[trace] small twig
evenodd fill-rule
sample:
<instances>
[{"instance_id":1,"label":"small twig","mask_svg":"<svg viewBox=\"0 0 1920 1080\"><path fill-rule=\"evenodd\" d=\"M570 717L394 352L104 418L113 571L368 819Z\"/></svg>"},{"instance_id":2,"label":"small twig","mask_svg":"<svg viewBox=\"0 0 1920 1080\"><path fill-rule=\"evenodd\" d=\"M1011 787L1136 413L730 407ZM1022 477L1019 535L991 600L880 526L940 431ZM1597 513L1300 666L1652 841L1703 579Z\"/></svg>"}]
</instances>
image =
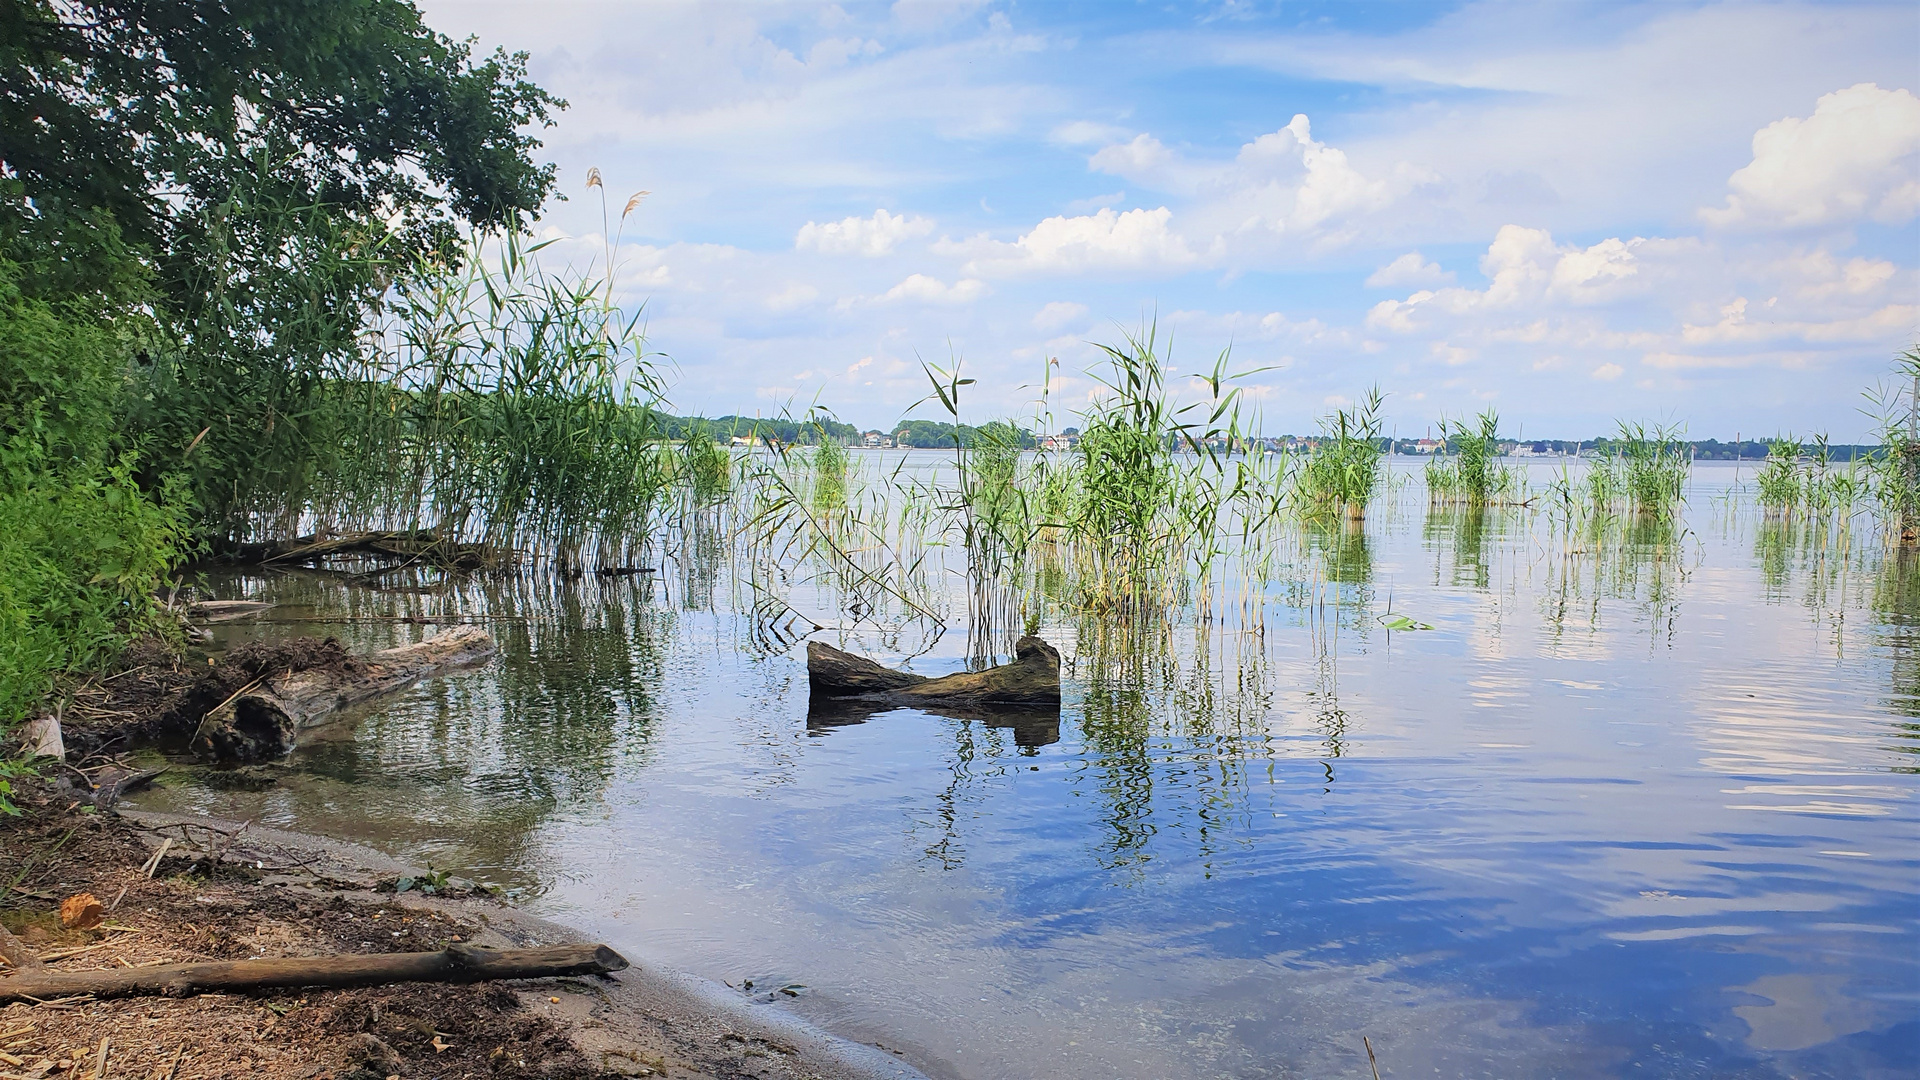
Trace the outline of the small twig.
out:
<instances>
[{"instance_id":1,"label":"small twig","mask_svg":"<svg viewBox=\"0 0 1920 1080\"><path fill-rule=\"evenodd\" d=\"M103 1036L97 1055L93 1076L93 1080L105 1080L110 1046L110 1037Z\"/></svg>"},{"instance_id":2,"label":"small twig","mask_svg":"<svg viewBox=\"0 0 1920 1080\"><path fill-rule=\"evenodd\" d=\"M116 909L119 904L124 898L130 887L130 882L121 888L112 902L107 906L106 911L111 912Z\"/></svg>"},{"instance_id":3,"label":"small twig","mask_svg":"<svg viewBox=\"0 0 1920 1080\"><path fill-rule=\"evenodd\" d=\"M72 1010L81 1002L92 1000L94 995L90 993L85 993L47 1000L38 998L31 995L15 993L17 996L33 1002L35 1008L50 1008L58 1010Z\"/></svg>"},{"instance_id":4,"label":"small twig","mask_svg":"<svg viewBox=\"0 0 1920 1080\"><path fill-rule=\"evenodd\" d=\"M1370 1040L1363 1034L1363 1045L1366 1049L1373 1076L1373 1080L1379 1080L1379 1073L1375 1056L1370 1044Z\"/></svg>"},{"instance_id":5,"label":"small twig","mask_svg":"<svg viewBox=\"0 0 1920 1080\"><path fill-rule=\"evenodd\" d=\"M217 873L219 863L224 859L238 837L243 832L252 824L252 819L247 819L241 826L226 837L226 842L217 854L211 856L208 873L209 879ZM209 842L209 851L212 846Z\"/></svg>"},{"instance_id":6,"label":"small twig","mask_svg":"<svg viewBox=\"0 0 1920 1080\"><path fill-rule=\"evenodd\" d=\"M155 1080L171 1080L175 1073L178 1064L184 1054L185 1044L183 1043L176 1050L163 1071L156 1074Z\"/></svg>"},{"instance_id":7,"label":"small twig","mask_svg":"<svg viewBox=\"0 0 1920 1080\"><path fill-rule=\"evenodd\" d=\"M148 879L152 878L165 855L173 843L172 837L166 837L156 854L141 868Z\"/></svg>"}]
</instances>

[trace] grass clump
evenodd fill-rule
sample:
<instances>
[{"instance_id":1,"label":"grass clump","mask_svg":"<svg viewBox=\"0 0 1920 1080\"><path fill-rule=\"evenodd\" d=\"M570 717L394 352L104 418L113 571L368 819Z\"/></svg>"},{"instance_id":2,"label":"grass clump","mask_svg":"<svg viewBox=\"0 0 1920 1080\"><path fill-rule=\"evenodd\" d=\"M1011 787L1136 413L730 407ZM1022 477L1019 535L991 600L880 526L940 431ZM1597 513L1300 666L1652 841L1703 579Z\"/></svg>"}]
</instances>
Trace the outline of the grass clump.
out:
<instances>
[{"instance_id":1,"label":"grass clump","mask_svg":"<svg viewBox=\"0 0 1920 1080\"><path fill-rule=\"evenodd\" d=\"M1322 437L1297 475L1296 494L1304 509L1315 515L1342 513L1351 520L1363 519L1368 505L1381 484L1383 472L1381 434L1383 423L1380 412L1385 397L1376 386L1356 408L1339 410L1322 421Z\"/></svg>"},{"instance_id":2,"label":"grass clump","mask_svg":"<svg viewBox=\"0 0 1920 1080\"><path fill-rule=\"evenodd\" d=\"M1465 420L1441 420L1440 426L1447 453L1427 462L1426 475L1430 502L1481 506L1513 500L1520 492L1520 473L1499 462L1498 415L1489 408L1477 418L1477 426Z\"/></svg>"},{"instance_id":3,"label":"grass clump","mask_svg":"<svg viewBox=\"0 0 1920 1080\"><path fill-rule=\"evenodd\" d=\"M1789 435L1769 440L1767 457L1756 479L1758 499L1762 507L1772 513L1790 513L1800 506L1802 495L1800 473L1800 460L1803 449L1797 439Z\"/></svg>"},{"instance_id":4,"label":"grass clump","mask_svg":"<svg viewBox=\"0 0 1920 1080\"><path fill-rule=\"evenodd\" d=\"M1920 544L1920 346L1914 346L1895 359L1894 381L1867 393L1875 408L1882 451L1872 459L1869 484L1883 526L1890 538L1903 547Z\"/></svg>"},{"instance_id":5,"label":"grass clump","mask_svg":"<svg viewBox=\"0 0 1920 1080\"><path fill-rule=\"evenodd\" d=\"M702 425L687 433L680 446L677 477L696 505L707 506L723 500L732 492L734 481L734 461L731 453Z\"/></svg>"},{"instance_id":6,"label":"grass clump","mask_svg":"<svg viewBox=\"0 0 1920 1080\"><path fill-rule=\"evenodd\" d=\"M1619 421L1617 438L1604 440L1587 470L1585 483L1589 502L1595 510L1610 511L1621 507L1632 514L1668 518L1677 513L1690 465L1687 445L1679 439L1683 431L1676 425L1651 425Z\"/></svg>"}]
</instances>

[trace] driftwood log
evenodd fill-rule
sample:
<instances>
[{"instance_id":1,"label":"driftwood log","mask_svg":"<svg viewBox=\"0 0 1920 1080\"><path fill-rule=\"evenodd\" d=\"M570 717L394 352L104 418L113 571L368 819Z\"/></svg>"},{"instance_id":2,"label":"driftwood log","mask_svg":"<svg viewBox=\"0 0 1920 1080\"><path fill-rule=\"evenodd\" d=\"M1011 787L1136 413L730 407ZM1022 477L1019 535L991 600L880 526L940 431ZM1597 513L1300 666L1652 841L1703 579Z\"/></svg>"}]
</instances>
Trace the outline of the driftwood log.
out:
<instances>
[{"instance_id":1,"label":"driftwood log","mask_svg":"<svg viewBox=\"0 0 1920 1080\"><path fill-rule=\"evenodd\" d=\"M55 973L40 969L25 969L12 978L0 979L0 1002L46 1000L90 993L99 998L145 995L185 996L208 992L241 992L275 988L372 986L400 982L472 983L481 981L603 974L628 968L628 961L606 945L572 945L501 951L456 944L437 952L345 955L181 964Z\"/></svg>"},{"instance_id":2,"label":"driftwood log","mask_svg":"<svg viewBox=\"0 0 1920 1080\"><path fill-rule=\"evenodd\" d=\"M465 543L446 538L433 529L359 532L328 535L312 535L283 540L237 543L218 554L225 561L249 564L310 564L329 557L353 554L379 556L461 570L495 567L511 561L511 554L483 544Z\"/></svg>"},{"instance_id":3,"label":"driftwood log","mask_svg":"<svg viewBox=\"0 0 1920 1080\"><path fill-rule=\"evenodd\" d=\"M1042 640L1028 635L1017 642L1014 662L976 672L963 672L935 679L883 667L877 663L818 642L808 643L808 667L813 697L838 698L936 710L941 705L964 707L995 704L1058 705L1061 695L1059 652Z\"/></svg>"},{"instance_id":4,"label":"driftwood log","mask_svg":"<svg viewBox=\"0 0 1920 1080\"><path fill-rule=\"evenodd\" d=\"M259 614L271 609L274 605L270 602L241 600L206 600L189 603L187 610L189 616L196 620L209 623L227 622Z\"/></svg>"},{"instance_id":5,"label":"driftwood log","mask_svg":"<svg viewBox=\"0 0 1920 1080\"><path fill-rule=\"evenodd\" d=\"M324 722L337 710L404 688L412 683L484 661L496 651L493 639L483 628L464 626L416 643L371 654L348 663L273 674L242 690L207 714L190 740L191 748L201 756L225 762L257 762L290 753L301 730Z\"/></svg>"}]
</instances>

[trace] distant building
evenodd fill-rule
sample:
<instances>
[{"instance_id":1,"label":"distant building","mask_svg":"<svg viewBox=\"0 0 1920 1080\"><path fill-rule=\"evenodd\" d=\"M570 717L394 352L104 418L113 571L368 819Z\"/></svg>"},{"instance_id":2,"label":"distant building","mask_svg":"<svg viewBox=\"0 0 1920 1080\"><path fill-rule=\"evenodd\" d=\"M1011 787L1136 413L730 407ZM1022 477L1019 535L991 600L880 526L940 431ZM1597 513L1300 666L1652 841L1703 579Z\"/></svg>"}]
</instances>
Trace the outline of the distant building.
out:
<instances>
[{"instance_id":1,"label":"distant building","mask_svg":"<svg viewBox=\"0 0 1920 1080\"><path fill-rule=\"evenodd\" d=\"M1444 448L1444 441L1427 438L1423 438L1414 443L1414 452L1420 454L1437 454Z\"/></svg>"}]
</instances>

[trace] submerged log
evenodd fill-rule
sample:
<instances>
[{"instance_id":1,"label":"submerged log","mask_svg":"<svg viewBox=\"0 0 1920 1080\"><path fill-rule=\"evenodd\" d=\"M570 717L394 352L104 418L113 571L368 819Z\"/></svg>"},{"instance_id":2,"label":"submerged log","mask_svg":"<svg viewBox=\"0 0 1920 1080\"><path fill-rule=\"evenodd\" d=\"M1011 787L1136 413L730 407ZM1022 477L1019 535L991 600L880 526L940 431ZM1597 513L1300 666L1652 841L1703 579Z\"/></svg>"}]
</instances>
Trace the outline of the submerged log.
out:
<instances>
[{"instance_id":1,"label":"submerged log","mask_svg":"<svg viewBox=\"0 0 1920 1080\"><path fill-rule=\"evenodd\" d=\"M851 699L933 709L944 703L955 707L991 704L1058 704L1061 695L1058 651L1040 639L1029 635L1016 642L1016 661L980 671L930 678L883 667L877 663L818 642L808 643L808 668L814 697Z\"/></svg>"},{"instance_id":2,"label":"submerged log","mask_svg":"<svg viewBox=\"0 0 1920 1080\"><path fill-rule=\"evenodd\" d=\"M241 600L204 600L190 604L187 610L190 618L210 623L231 621L262 613L275 606L270 602Z\"/></svg>"},{"instance_id":3,"label":"submerged log","mask_svg":"<svg viewBox=\"0 0 1920 1080\"><path fill-rule=\"evenodd\" d=\"M434 953L361 954L199 963L55 973L40 969L23 969L14 978L0 979L0 1002L46 1000L90 993L99 998L141 995L183 996L209 992L241 992L275 988L372 986L400 982L472 983L481 981L603 974L628 968L628 961L606 945L567 945L532 949L496 950L456 944Z\"/></svg>"},{"instance_id":4,"label":"submerged log","mask_svg":"<svg viewBox=\"0 0 1920 1080\"><path fill-rule=\"evenodd\" d=\"M353 659L346 663L275 674L258 680L210 712L198 726L189 744L198 755L225 762L255 762L283 755L292 749L300 731L324 722L338 710L401 689L412 683L484 661L496 651L493 639L483 628L464 626L413 644Z\"/></svg>"},{"instance_id":5,"label":"submerged log","mask_svg":"<svg viewBox=\"0 0 1920 1080\"><path fill-rule=\"evenodd\" d=\"M473 570L501 566L511 561L511 554L484 544L459 542L442 536L434 530L362 531L330 535L311 535L289 539L234 544L217 554L225 561L247 564L310 564L329 557L351 554L376 555L460 570Z\"/></svg>"}]
</instances>

